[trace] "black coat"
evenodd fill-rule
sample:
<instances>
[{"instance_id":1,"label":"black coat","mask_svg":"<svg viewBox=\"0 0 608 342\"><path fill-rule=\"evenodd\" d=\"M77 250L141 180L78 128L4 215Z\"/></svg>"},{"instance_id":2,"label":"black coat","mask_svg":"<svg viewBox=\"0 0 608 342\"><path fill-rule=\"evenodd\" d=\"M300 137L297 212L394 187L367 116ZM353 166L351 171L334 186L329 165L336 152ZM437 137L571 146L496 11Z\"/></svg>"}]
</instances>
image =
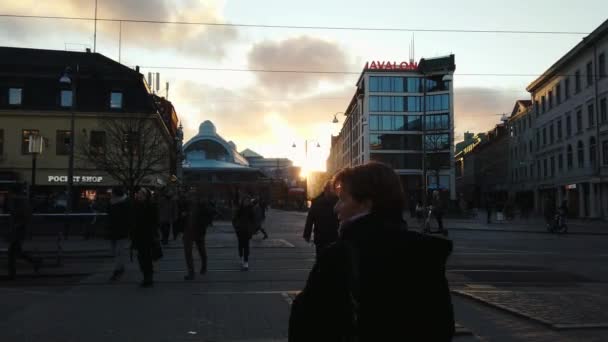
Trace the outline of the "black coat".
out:
<instances>
[{"instance_id":1,"label":"black coat","mask_svg":"<svg viewBox=\"0 0 608 342\"><path fill-rule=\"evenodd\" d=\"M108 210L107 230L108 234L108 239L113 240L118 240L128 238L132 222L131 217L131 206L129 201L127 198L117 201L113 198Z\"/></svg>"},{"instance_id":2,"label":"black coat","mask_svg":"<svg viewBox=\"0 0 608 342\"><path fill-rule=\"evenodd\" d=\"M131 234L131 238L136 246L141 246L152 245L155 239L158 239L159 235L159 217L158 206L154 203L150 201L136 201L132 207L133 209L133 224Z\"/></svg>"},{"instance_id":3,"label":"black coat","mask_svg":"<svg viewBox=\"0 0 608 342\"><path fill-rule=\"evenodd\" d=\"M343 227L341 239L324 251L311 271L305 288L295 299L290 320L289 341L342 341L343 337L355 332L359 341L450 341L454 333L454 319L450 293L445 275L445 263L452 249L451 241L401 229L400 224L387 224L372 214L361 218ZM309 317L309 322L298 322L294 314L296 310L300 317ZM357 325L353 326L353 312L357 313ZM313 315L303 313L303 307ZM359 274L353 278L354 269ZM359 310L352 310L358 304ZM307 331L302 326L310 327Z\"/></svg>"},{"instance_id":4,"label":"black coat","mask_svg":"<svg viewBox=\"0 0 608 342\"><path fill-rule=\"evenodd\" d=\"M313 200L307 216L303 237L309 239L312 233L314 232L314 243L323 245L331 243L337 240L339 223L337 216L334 211L334 208L338 200L336 196L329 196L321 195Z\"/></svg>"}]
</instances>

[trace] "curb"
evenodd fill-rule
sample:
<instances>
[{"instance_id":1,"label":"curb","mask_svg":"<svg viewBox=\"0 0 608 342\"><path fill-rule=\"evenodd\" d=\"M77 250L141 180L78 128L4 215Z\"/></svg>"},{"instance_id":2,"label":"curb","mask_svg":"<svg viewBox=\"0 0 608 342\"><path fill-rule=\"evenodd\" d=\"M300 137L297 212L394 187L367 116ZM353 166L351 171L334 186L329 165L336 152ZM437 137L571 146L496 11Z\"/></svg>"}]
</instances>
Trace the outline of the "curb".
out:
<instances>
[{"instance_id":1,"label":"curb","mask_svg":"<svg viewBox=\"0 0 608 342\"><path fill-rule=\"evenodd\" d=\"M456 228L446 228L450 231L479 231L490 232L513 233L519 233L536 234L559 235L565 236L569 235L588 236L608 236L608 232L604 233L594 232L570 232L562 234L553 234L546 231L536 230L524 230L502 229L476 228L466 228L458 227Z\"/></svg>"},{"instance_id":2,"label":"curb","mask_svg":"<svg viewBox=\"0 0 608 342\"><path fill-rule=\"evenodd\" d=\"M467 292L459 290L451 290L450 292L457 295L468 298L487 306L505 311L521 318L544 325L555 330L570 330L593 329L608 329L608 323L590 324L557 324L538 318L532 317L520 311L501 304L492 303L483 299L483 298Z\"/></svg>"}]
</instances>

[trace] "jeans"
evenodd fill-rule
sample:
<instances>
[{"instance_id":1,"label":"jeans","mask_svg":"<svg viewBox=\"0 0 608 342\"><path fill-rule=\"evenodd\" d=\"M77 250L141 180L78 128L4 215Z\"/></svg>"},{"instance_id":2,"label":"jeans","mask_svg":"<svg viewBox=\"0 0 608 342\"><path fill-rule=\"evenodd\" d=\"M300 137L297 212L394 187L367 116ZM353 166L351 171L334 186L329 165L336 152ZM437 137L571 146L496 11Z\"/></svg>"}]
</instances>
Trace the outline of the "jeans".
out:
<instances>
[{"instance_id":1,"label":"jeans","mask_svg":"<svg viewBox=\"0 0 608 342\"><path fill-rule=\"evenodd\" d=\"M112 254L114 258L114 270L116 271L120 270L124 270L127 256L126 249L128 245L128 241L125 239L120 240L112 240L111 242L112 250Z\"/></svg>"},{"instance_id":2,"label":"jeans","mask_svg":"<svg viewBox=\"0 0 608 342\"><path fill-rule=\"evenodd\" d=\"M243 258L244 262L248 262L250 251L250 237L248 233L237 233L238 241L239 257Z\"/></svg>"},{"instance_id":3,"label":"jeans","mask_svg":"<svg viewBox=\"0 0 608 342\"><path fill-rule=\"evenodd\" d=\"M205 238L204 236L199 240L193 240L184 238L183 242L184 244L184 252L188 270L189 274L194 272L193 248L193 245L196 244L199 254L201 261L201 272L207 271L207 255L205 243Z\"/></svg>"},{"instance_id":4,"label":"jeans","mask_svg":"<svg viewBox=\"0 0 608 342\"><path fill-rule=\"evenodd\" d=\"M152 243L141 243L141 242L136 245L137 251L137 256L139 265L142 272L144 276L144 280L152 280L153 271L152 248Z\"/></svg>"}]
</instances>

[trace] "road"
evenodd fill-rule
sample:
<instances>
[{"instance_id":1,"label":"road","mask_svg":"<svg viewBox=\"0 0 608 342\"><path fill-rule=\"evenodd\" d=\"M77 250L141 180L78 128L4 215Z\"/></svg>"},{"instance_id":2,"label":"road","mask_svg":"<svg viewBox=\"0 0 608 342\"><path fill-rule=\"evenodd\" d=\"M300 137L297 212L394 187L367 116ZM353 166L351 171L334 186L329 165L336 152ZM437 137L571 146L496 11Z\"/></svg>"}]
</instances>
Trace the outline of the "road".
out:
<instances>
[{"instance_id":1,"label":"road","mask_svg":"<svg viewBox=\"0 0 608 342\"><path fill-rule=\"evenodd\" d=\"M306 214L271 210L266 226L271 239L254 238L249 272L240 272L234 234L228 223L219 222L209 231L209 273L191 282L184 282L185 266L180 242L172 242L157 266L156 284L151 290L136 287L141 278L135 263L131 263L123 279L115 283L109 282L112 264L105 241L72 241L72 250L66 251L63 266L52 266L52 252L40 276L27 275L16 282L0 281L0 329L3 341L282 341L286 339L290 297L303 286L314 259L314 248L300 239ZM464 222L446 224L462 228L449 232L455 248L448 265L448 278L452 288L459 334L455 341L608 341L608 282L608 235L557 235L485 230L467 230Z\"/></svg>"}]
</instances>

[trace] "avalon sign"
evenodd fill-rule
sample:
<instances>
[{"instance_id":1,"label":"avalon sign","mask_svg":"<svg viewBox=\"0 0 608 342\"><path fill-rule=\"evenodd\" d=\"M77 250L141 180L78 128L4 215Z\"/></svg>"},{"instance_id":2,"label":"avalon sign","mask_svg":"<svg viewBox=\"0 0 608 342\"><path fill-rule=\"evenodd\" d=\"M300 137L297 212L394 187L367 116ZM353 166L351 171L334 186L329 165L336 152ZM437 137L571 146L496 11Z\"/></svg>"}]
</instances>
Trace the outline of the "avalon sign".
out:
<instances>
[{"instance_id":1,"label":"avalon sign","mask_svg":"<svg viewBox=\"0 0 608 342\"><path fill-rule=\"evenodd\" d=\"M101 176L74 176L73 178L73 182L76 183L99 183L103 181L103 177ZM67 183L68 181L68 177L66 176L48 176L48 182L53 183Z\"/></svg>"},{"instance_id":2,"label":"avalon sign","mask_svg":"<svg viewBox=\"0 0 608 342\"><path fill-rule=\"evenodd\" d=\"M366 61L365 70L401 70L416 71L418 68L418 64L415 62L404 62L406 61L400 63L388 61L373 61L371 63Z\"/></svg>"}]
</instances>

